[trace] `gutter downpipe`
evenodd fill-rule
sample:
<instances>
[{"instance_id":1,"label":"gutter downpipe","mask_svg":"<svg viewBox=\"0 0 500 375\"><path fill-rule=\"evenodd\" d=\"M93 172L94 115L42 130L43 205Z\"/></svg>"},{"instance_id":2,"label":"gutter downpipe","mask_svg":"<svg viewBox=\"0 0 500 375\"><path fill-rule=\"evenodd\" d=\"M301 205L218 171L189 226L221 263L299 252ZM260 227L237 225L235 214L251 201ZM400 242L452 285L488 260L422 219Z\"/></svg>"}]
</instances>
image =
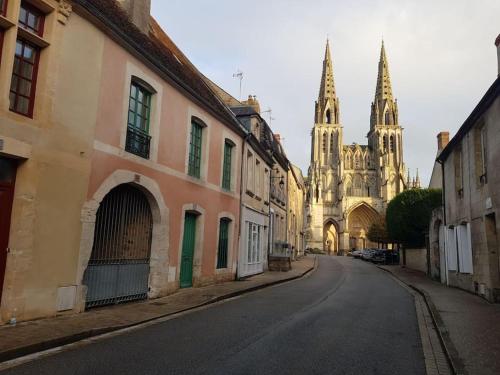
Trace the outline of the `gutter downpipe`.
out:
<instances>
[{"instance_id":1,"label":"gutter downpipe","mask_svg":"<svg viewBox=\"0 0 500 375\"><path fill-rule=\"evenodd\" d=\"M243 193L244 163L245 147L249 142L250 137L252 133L247 133L243 138L243 145L241 154L240 171L240 213L239 217L238 240L238 259L236 269L236 279L239 279L238 274L239 262L241 246L242 221L242 219L244 206L243 201Z\"/></svg>"},{"instance_id":2,"label":"gutter downpipe","mask_svg":"<svg viewBox=\"0 0 500 375\"><path fill-rule=\"evenodd\" d=\"M442 179L442 194L443 216L444 225L443 238L443 245L445 265L445 273L446 285L449 286L448 265L447 242L447 225L446 204L446 200L445 196L446 196L445 174L444 161L437 159L437 162L441 165Z\"/></svg>"}]
</instances>

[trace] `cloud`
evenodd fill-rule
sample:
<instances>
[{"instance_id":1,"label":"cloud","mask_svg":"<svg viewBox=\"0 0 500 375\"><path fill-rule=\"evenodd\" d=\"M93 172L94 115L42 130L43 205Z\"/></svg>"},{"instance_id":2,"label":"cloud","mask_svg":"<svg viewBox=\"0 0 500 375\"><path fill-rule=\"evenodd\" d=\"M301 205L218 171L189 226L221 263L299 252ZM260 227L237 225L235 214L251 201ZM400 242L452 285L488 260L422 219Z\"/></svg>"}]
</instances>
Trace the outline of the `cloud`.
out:
<instances>
[{"instance_id":1,"label":"cloud","mask_svg":"<svg viewBox=\"0 0 500 375\"><path fill-rule=\"evenodd\" d=\"M344 127L344 143L365 143L369 127L370 105L374 95L381 38L385 41L394 93L398 99L401 123L404 127L404 158L411 170L419 169L424 183L428 183L436 150L436 136L439 131L448 130L454 134L497 76L496 53L493 42L500 31L498 24L500 4L497 0L470 1L466 0L433 0L343 1L255 0L251 2L224 0L215 1L205 0L152 0L153 15L198 68L213 80L235 96L239 97L239 83L232 76L238 68L244 72L243 95L257 95L263 109L272 108L274 120L272 126L275 132L282 134L288 157L307 173L310 156L310 132L314 124L314 103L318 94L326 34L332 42L335 80L341 107L341 120Z\"/></svg>"}]
</instances>

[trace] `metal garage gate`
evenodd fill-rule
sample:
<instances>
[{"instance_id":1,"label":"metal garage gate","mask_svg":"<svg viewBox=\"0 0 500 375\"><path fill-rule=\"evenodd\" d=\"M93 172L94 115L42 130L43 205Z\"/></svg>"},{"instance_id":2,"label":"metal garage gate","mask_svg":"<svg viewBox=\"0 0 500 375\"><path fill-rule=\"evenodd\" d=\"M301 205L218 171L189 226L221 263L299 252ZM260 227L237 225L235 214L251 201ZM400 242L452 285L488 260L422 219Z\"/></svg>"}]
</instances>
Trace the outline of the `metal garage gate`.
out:
<instances>
[{"instance_id":1,"label":"metal garage gate","mask_svg":"<svg viewBox=\"0 0 500 375\"><path fill-rule=\"evenodd\" d=\"M102 202L97 213L93 248L89 263L84 275L84 283L87 287L86 307L88 308L142 299L147 298L153 221L149 204L144 194L132 185L124 184L112 189Z\"/></svg>"}]
</instances>

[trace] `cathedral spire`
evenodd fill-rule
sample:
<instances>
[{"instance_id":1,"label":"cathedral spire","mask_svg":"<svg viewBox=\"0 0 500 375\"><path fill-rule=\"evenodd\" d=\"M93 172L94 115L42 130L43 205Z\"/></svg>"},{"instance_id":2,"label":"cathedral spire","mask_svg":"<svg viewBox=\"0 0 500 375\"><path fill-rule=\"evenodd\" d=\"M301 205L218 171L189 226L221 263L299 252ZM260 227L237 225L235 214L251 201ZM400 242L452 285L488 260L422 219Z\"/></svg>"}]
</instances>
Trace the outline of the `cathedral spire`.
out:
<instances>
[{"instance_id":1,"label":"cathedral spire","mask_svg":"<svg viewBox=\"0 0 500 375\"><path fill-rule=\"evenodd\" d=\"M378 71L378 75L377 82L375 100L382 100L386 99L392 101L393 99L392 88L390 79L388 62L385 50L384 42L382 41Z\"/></svg>"},{"instance_id":2,"label":"cathedral spire","mask_svg":"<svg viewBox=\"0 0 500 375\"><path fill-rule=\"evenodd\" d=\"M334 97L336 96L335 91L335 87L333 73L333 65L331 55L329 39L327 39L323 64L323 68L319 96L319 101L323 100L327 98Z\"/></svg>"},{"instance_id":3,"label":"cathedral spire","mask_svg":"<svg viewBox=\"0 0 500 375\"><path fill-rule=\"evenodd\" d=\"M377 81L374 101L372 105L371 126L372 130L376 125L398 125L398 114L397 103L393 96L392 88L389 71L389 66L385 48L384 42L382 41L378 70Z\"/></svg>"},{"instance_id":4,"label":"cathedral spire","mask_svg":"<svg viewBox=\"0 0 500 375\"><path fill-rule=\"evenodd\" d=\"M331 55L329 39L327 38L324 58L323 63L323 67L320 87L318 99L316 103L316 115L315 122L318 124L339 124L339 110L338 99L336 94L333 71L333 64Z\"/></svg>"}]
</instances>

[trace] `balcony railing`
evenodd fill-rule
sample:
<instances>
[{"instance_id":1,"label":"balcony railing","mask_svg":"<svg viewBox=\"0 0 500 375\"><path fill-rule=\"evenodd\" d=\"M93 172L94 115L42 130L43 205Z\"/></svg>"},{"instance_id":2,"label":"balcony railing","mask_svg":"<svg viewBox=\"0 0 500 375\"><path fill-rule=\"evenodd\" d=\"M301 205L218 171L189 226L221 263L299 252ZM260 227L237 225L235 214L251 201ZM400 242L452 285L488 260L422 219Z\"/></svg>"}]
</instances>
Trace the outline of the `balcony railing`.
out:
<instances>
[{"instance_id":1,"label":"balcony railing","mask_svg":"<svg viewBox=\"0 0 500 375\"><path fill-rule=\"evenodd\" d=\"M151 136L144 132L139 129L129 126L127 129L127 133L125 149L126 151L134 154L146 159L149 159L150 149L150 144Z\"/></svg>"}]
</instances>

